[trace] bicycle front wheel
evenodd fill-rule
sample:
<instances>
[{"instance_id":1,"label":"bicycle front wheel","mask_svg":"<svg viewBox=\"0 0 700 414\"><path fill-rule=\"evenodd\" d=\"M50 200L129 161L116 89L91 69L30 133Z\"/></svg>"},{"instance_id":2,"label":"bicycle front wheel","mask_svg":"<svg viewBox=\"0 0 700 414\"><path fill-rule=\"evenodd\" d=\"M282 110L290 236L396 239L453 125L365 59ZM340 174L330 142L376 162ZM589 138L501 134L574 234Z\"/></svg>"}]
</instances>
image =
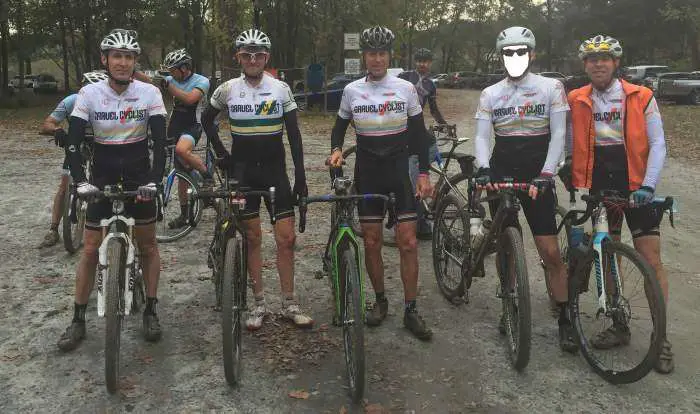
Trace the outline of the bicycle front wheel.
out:
<instances>
[{"instance_id":1,"label":"bicycle front wheel","mask_svg":"<svg viewBox=\"0 0 700 414\"><path fill-rule=\"evenodd\" d=\"M351 398L356 403L362 400L364 392L365 382L364 321L364 303L359 266L355 250L351 248L345 248L341 255L340 279L338 289L342 292L341 313L345 358Z\"/></svg>"},{"instance_id":2,"label":"bicycle front wheel","mask_svg":"<svg viewBox=\"0 0 700 414\"><path fill-rule=\"evenodd\" d=\"M456 298L463 296L467 287L463 275L463 267L468 265L465 261L471 248L469 242L470 238L469 231L469 215L465 208L465 203L462 198L453 194L447 194L441 201L436 211L432 242L432 252L434 272L439 289L445 298L451 301Z\"/></svg>"},{"instance_id":3,"label":"bicycle front wheel","mask_svg":"<svg viewBox=\"0 0 700 414\"><path fill-rule=\"evenodd\" d=\"M121 326L123 311L123 294L126 266L126 250L124 244L120 241L113 241L109 246L107 267L108 271L107 281L103 288L106 290L106 301L105 360L105 381L108 392L113 394L118 390L120 349L120 340Z\"/></svg>"},{"instance_id":4,"label":"bicycle front wheel","mask_svg":"<svg viewBox=\"0 0 700 414\"><path fill-rule=\"evenodd\" d=\"M635 382L646 376L656 363L666 331L666 316L663 295L654 271L638 252L628 245L614 241L604 241L602 248L602 263L597 263L593 257L578 263L575 274L569 281L571 319L577 333L583 356L597 374L610 383L622 384ZM603 279L598 280L597 275L604 275L606 288L602 298L606 309L602 309L598 291ZM616 289L619 281L620 290Z\"/></svg>"},{"instance_id":5,"label":"bicycle front wheel","mask_svg":"<svg viewBox=\"0 0 700 414\"><path fill-rule=\"evenodd\" d=\"M191 177L186 173L180 171L176 171L164 178L163 205L162 207L163 217L162 221L156 223L156 237L159 242L171 242L179 239L190 233L193 227L186 216L188 201L187 190L191 190L191 194L196 195L198 192L198 188ZM202 201L196 197L192 204L193 214L195 225L200 221L202 214Z\"/></svg>"},{"instance_id":6,"label":"bicycle front wheel","mask_svg":"<svg viewBox=\"0 0 700 414\"><path fill-rule=\"evenodd\" d=\"M63 202L62 231L64 246L67 252L73 254L81 247L85 221L85 216L87 204L84 200L78 199L72 190L73 182L71 178L66 189ZM77 222L73 223L71 219L71 208L75 197L75 210Z\"/></svg>"},{"instance_id":7,"label":"bicycle front wheel","mask_svg":"<svg viewBox=\"0 0 700 414\"><path fill-rule=\"evenodd\" d=\"M242 308L241 297L246 292L239 292L240 288L239 278L246 276L241 274L239 263L241 259L239 241L237 237L232 237L226 243L222 281L222 323L223 345L223 354L225 377L228 383L233 387L240 382L242 361L241 338L242 334L241 319Z\"/></svg>"},{"instance_id":8,"label":"bicycle front wheel","mask_svg":"<svg viewBox=\"0 0 700 414\"><path fill-rule=\"evenodd\" d=\"M516 227L506 227L499 237L496 258L501 287L501 297L504 322L508 343L508 351L512 366L518 371L522 371L529 364L531 343L531 310L529 284L525 253L521 234Z\"/></svg>"}]
</instances>

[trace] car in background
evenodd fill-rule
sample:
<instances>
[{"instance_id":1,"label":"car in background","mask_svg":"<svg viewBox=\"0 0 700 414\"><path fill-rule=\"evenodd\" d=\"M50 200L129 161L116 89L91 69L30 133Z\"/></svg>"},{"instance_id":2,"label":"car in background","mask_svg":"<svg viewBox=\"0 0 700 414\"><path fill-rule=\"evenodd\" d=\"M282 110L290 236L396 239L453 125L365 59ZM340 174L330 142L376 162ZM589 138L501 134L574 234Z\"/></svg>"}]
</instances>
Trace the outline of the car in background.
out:
<instances>
[{"instance_id":1,"label":"car in background","mask_svg":"<svg viewBox=\"0 0 700 414\"><path fill-rule=\"evenodd\" d=\"M623 78L629 82L640 85L644 85L646 78L657 78L659 74L663 73L670 72L669 67L664 65L640 65L638 66L631 66L623 69ZM651 80L646 82L648 83L652 81Z\"/></svg>"},{"instance_id":2,"label":"car in background","mask_svg":"<svg viewBox=\"0 0 700 414\"><path fill-rule=\"evenodd\" d=\"M590 80L589 76L584 72L580 72L573 75L568 76L567 80L564 85L566 90L569 91L580 88L589 84Z\"/></svg>"},{"instance_id":3,"label":"car in background","mask_svg":"<svg viewBox=\"0 0 700 414\"><path fill-rule=\"evenodd\" d=\"M444 86L445 83L449 77L449 74L445 73L440 73L442 74L437 74L432 76L431 79L436 87L439 87Z\"/></svg>"},{"instance_id":4,"label":"car in background","mask_svg":"<svg viewBox=\"0 0 700 414\"><path fill-rule=\"evenodd\" d=\"M397 77L398 77L398 75L405 71L403 68L388 68L387 73L392 76Z\"/></svg>"},{"instance_id":5,"label":"car in background","mask_svg":"<svg viewBox=\"0 0 700 414\"><path fill-rule=\"evenodd\" d=\"M23 80L24 88L32 89L34 86L34 82L36 78L36 75L26 74ZM16 90L19 89L20 83L20 76L16 74L9 82L8 86L11 88Z\"/></svg>"},{"instance_id":6,"label":"car in background","mask_svg":"<svg viewBox=\"0 0 700 414\"><path fill-rule=\"evenodd\" d=\"M700 105L700 72L669 72L658 75L658 85L655 91L656 98L672 100L678 103L687 103L693 105Z\"/></svg>"},{"instance_id":7,"label":"car in background","mask_svg":"<svg viewBox=\"0 0 700 414\"><path fill-rule=\"evenodd\" d=\"M471 88L478 79L484 75L476 72L470 71L457 71L459 72L454 72L449 76L445 82L445 86L449 88Z\"/></svg>"},{"instance_id":8,"label":"car in background","mask_svg":"<svg viewBox=\"0 0 700 414\"><path fill-rule=\"evenodd\" d=\"M35 77L32 87L35 93L56 93L58 90L58 82L54 76L49 74L40 74Z\"/></svg>"},{"instance_id":9,"label":"car in background","mask_svg":"<svg viewBox=\"0 0 700 414\"><path fill-rule=\"evenodd\" d=\"M545 77L559 80L562 84L566 85L567 81L568 81L569 77L559 72L539 72L538 75Z\"/></svg>"},{"instance_id":10,"label":"car in background","mask_svg":"<svg viewBox=\"0 0 700 414\"><path fill-rule=\"evenodd\" d=\"M295 86L294 98L298 106L302 109L320 108L322 110L324 106L324 100L327 100L326 104L329 111L338 111L342 95L345 86L352 82L365 76L365 74L359 74L353 75L342 73L336 73L326 85L326 91L309 91L305 93L303 87L303 82L300 89L299 85Z\"/></svg>"}]
</instances>

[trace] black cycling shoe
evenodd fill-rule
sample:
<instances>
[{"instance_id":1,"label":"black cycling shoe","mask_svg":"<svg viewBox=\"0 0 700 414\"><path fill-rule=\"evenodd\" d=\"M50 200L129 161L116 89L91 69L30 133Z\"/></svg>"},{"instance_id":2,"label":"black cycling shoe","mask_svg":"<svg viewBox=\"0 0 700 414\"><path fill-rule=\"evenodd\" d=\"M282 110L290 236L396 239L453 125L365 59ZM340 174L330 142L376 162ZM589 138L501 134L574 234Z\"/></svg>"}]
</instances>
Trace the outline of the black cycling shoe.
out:
<instances>
[{"instance_id":1,"label":"black cycling shoe","mask_svg":"<svg viewBox=\"0 0 700 414\"><path fill-rule=\"evenodd\" d=\"M404 316L404 327L408 329L415 337L421 340L427 341L431 339L433 334L431 330L427 327L425 322L422 318L417 311L405 311Z\"/></svg>"},{"instance_id":2,"label":"black cycling shoe","mask_svg":"<svg viewBox=\"0 0 700 414\"><path fill-rule=\"evenodd\" d=\"M561 349L566 352L573 354L578 353L579 345L576 339L574 328L570 321L567 319L559 319L558 323L559 327L559 344Z\"/></svg>"},{"instance_id":3,"label":"black cycling shoe","mask_svg":"<svg viewBox=\"0 0 700 414\"><path fill-rule=\"evenodd\" d=\"M379 326L386 317L388 313L388 300L375 302L373 307L370 311L366 313L366 324L369 326Z\"/></svg>"},{"instance_id":4,"label":"black cycling shoe","mask_svg":"<svg viewBox=\"0 0 700 414\"><path fill-rule=\"evenodd\" d=\"M145 339L150 342L156 342L160 340L162 332L159 322L158 316L156 314L144 312L143 317L143 334Z\"/></svg>"},{"instance_id":5,"label":"black cycling shoe","mask_svg":"<svg viewBox=\"0 0 700 414\"><path fill-rule=\"evenodd\" d=\"M67 352L71 351L77 348L86 336L86 327L85 322L78 322L74 321L71 324L61 336L57 343L58 348L62 351Z\"/></svg>"}]
</instances>

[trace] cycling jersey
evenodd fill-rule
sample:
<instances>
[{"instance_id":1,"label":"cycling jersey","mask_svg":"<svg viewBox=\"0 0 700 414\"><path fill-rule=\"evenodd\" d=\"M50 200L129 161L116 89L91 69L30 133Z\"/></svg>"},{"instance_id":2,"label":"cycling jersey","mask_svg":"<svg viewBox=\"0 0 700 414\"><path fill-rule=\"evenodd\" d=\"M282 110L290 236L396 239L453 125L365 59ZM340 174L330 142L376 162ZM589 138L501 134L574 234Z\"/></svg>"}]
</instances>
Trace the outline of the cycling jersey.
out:
<instances>
[{"instance_id":1,"label":"cycling jersey","mask_svg":"<svg viewBox=\"0 0 700 414\"><path fill-rule=\"evenodd\" d=\"M437 89L433 81L429 78L430 74L422 75L415 70L413 71L405 71L398 75L399 79L403 79L413 84L416 89L421 107L424 107L429 98L434 98L437 94Z\"/></svg>"},{"instance_id":2,"label":"cycling jersey","mask_svg":"<svg viewBox=\"0 0 700 414\"><path fill-rule=\"evenodd\" d=\"M408 118L422 113L417 92L411 83L402 79L388 75L378 81L372 81L365 77L348 84L344 89L338 114L340 118L347 120L352 119L357 133L357 142L358 152L365 151L380 157L405 152L409 142L408 125Z\"/></svg>"},{"instance_id":3,"label":"cycling jersey","mask_svg":"<svg viewBox=\"0 0 700 414\"><path fill-rule=\"evenodd\" d=\"M73 111L78 94L71 94L63 99L51 113L49 116L59 123L64 121L70 116Z\"/></svg>"},{"instance_id":4,"label":"cycling jersey","mask_svg":"<svg viewBox=\"0 0 700 414\"><path fill-rule=\"evenodd\" d=\"M201 103L205 101L210 86L209 79L199 74L193 73L186 79L182 81L178 81L171 76L167 76L166 80L172 84L178 89L184 92L188 93L196 89L201 91L202 95L202 99L195 104L187 105L173 97L173 109L171 117L171 124L176 123L189 126L197 123L197 111Z\"/></svg>"},{"instance_id":5,"label":"cycling jersey","mask_svg":"<svg viewBox=\"0 0 700 414\"><path fill-rule=\"evenodd\" d=\"M297 109L291 90L287 84L278 80L265 73L260 83L256 86L252 86L247 83L244 77L234 78L220 85L214 92L210 100L211 106L218 110L226 110L228 114L231 135L233 140L231 154L234 159L243 160L273 160L284 161L284 148L282 140L284 125L284 114L288 113Z\"/></svg>"},{"instance_id":6,"label":"cycling jersey","mask_svg":"<svg viewBox=\"0 0 700 414\"><path fill-rule=\"evenodd\" d=\"M156 87L150 84L134 80L123 93L119 94L110 87L107 79L99 82L84 86L80 91L71 115L83 119L92 125L95 142L102 145L122 145L145 141L147 137L148 123L149 117L157 115L167 116L160 90Z\"/></svg>"}]
</instances>

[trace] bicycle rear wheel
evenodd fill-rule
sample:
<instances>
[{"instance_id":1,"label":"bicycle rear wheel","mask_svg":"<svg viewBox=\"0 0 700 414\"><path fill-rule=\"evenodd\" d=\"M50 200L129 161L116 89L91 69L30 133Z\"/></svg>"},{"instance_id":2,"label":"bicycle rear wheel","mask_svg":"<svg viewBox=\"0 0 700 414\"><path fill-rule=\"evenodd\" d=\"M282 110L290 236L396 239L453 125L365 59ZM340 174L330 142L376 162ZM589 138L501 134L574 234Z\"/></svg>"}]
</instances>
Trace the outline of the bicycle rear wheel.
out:
<instances>
[{"instance_id":1,"label":"bicycle rear wheel","mask_svg":"<svg viewBox=\"0 0 700 414\"><path fill-rule=\"evenodd\" d=\"M181 215L183 206L188 204L188 199L181 197L179 187L182 186L187 189L191 189L193 195L198 194L198 188L191 177L186 173L177 170L176 172L165 177L163 200L163 217L162 221L156 222L156 237L159 242L171 242L179 239L190 233L193 227L189 221L182 223L176 223L175 220ZM195 225L200 221L202 214L202 201L196 197L192 204L193 214Z\"/></svg>"},{"instance_id":2,"label":"bicycle rear wheel","mask_svg":"<svg viewBox=\"0 0 700 414\"><path fill-rule=\"evenodd\" d=\"M571 228L571 224L567 221L564 225L564 227L558 234L558 241L560 252L560 256L565 267L568 269L568 263L569 257L568 253L569 247L569 240ZM551 288L549 275L546 267L544 261L540 259L541 266L544 272L544 276L549 302L550 311L553 318L557 319L559 316L559 308L553 296ZM559 227L567 211L563 206L557 205L555 216L557 228Z\"/></svg>"},{"instance_id":3,"label":"bicycle rear wheel","mask_svg":"<svg viewBox=\"0 0 700 414\"><path fill-rule=\"evenodd\" d=\"M665 306L662 292L654 271L638 252L628 245L614 241L604 241L602 248L602 261L599 268L592 257L577 264L575 276L570 279L570 303L571 319L578 335L581 352L586 360L597 374L607 381L614 384L623 384L635 382L647 375L656 362L665 336L666 328ZM598 335L612 329L617 333L616 338L620 340L621 345L605 349ZM605 297L607 312L600 311L598 295L599 286L596 275L605 275L607 287ZM614 283L616 279L620 280L622 291L618 293Z\"/></svg>"},{"instance_id":4,"label":"bicycle rear wheel","mask_svg":"<svg viewBox=\"0 0 700 414\"><path fill-rule=\"evenodd\" d=\"M341 263L339 271L339 293L342 292L341 313L345 359L349 384L349 389L352 400L356 403L360 402L363 398L365 383L364 321L364 302L360 272L355 249L347 247L341 253Z\"/></svg>"},{"instance_id":5,"label":"bicycle rear wheel","mask_svg":"<svg viewBox=\"0 0 700 414\"><path fill-rule=\"evenodd\" d=\"M240 250L240 242L237 236L229 238L226 244L222 280L222 323L223 345L223 354L225 378L232 387L240 383L242 359L241 338L242 333L241 322L241 314L242 310L241 296L246 292L240 292L239 278L243 277L239 264L241 259Z\"/></svg>"},{"instance_id":6,"label":"bicycle rear wheel","mask_svg":"<svg viewBox=\"0 0 700 414\"><path fill-rule=\"evenodd\" d=\"M432 242L432 254L434 271L438 287L445 298L451 301L457 297L461 297L470 286L466 286L462 269L469 264L464 262L470 250L469 219L469 214L466 210L465 201L460 197L453 194L447 194L441 201L437 209L435 217Z\"/></svg>"},{"instance_id":7,"label":"bicycle rear wheel","mask_svg":"<svg viewBox=\"0 0 700 414\"><path fill-rule=\"evenodd\" d=\"M69 182L66 189L63 202L62 231L63 240L66 251L72 254L76 252L81 247L85 221L85 216L87 204L84 200L78 199L72 190L73 184L72 178L69 178ZM71 219L71 209L75 197L75 211L77 222L73 223Z\"/></svg>"},{"instance_id":8,"label":"bicycle rear wheel","mask_svg":"<svg viewBox=\"0 0 700 414\"><path fill-rule=\"evenodd\" d=\"M499 278L501 286L500 296L502 301L503 316L505 320L506 333L508 340L508 350L511 363L517 371L522 371L529 364L531 343L531 310L528 275L522 237L518 229L514 227L506 227L499 236L496 259L498 263Z\"/></svg>"},{"instance_id":9,"label":"bicycle rear wheel","mask_svg":"<svg viewBox=\"0 0 700 414\"><path fill-rule=\"evenodd\" d=\"M123 294L126 265L126 250L124 244L118 240L114 240L109 246L107 267L108 271L107 283L104 287L106 290L106 304L105 357L105 381L108 392L113 394L118 390L120 349L120 340L121 326L123 311Z\"/></svg>"}]
</instances>

